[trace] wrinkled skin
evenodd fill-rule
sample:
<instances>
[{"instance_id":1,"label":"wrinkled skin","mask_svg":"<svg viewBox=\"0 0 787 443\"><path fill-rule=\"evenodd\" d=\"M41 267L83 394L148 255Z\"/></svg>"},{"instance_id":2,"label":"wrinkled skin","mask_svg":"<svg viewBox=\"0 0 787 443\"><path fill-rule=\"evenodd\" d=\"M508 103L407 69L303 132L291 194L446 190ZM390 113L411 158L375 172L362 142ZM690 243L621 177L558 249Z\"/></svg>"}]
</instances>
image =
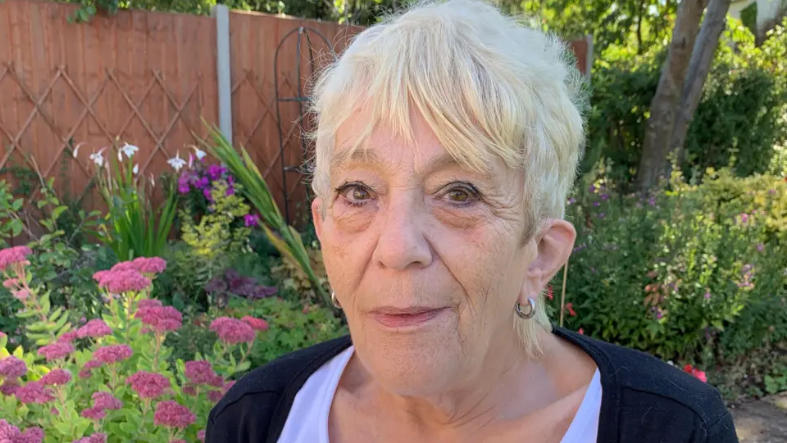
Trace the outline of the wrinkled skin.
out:
<instances>
[{"instance_id":1,"label":"wrinkled skin","mask_svg":"<svg viewBox=\"0 0 787 443\"><path fill-rule=\"evenodd\" d=\"M568 258L576 234L572 226L563 220L543 220L539 234L525 240L524 173L507 167L501 160L491 165L487 174L472 172L453 161L419 114L412 117L414 139L411 144L383 128L374 130L366 150L347 155L366 118L359 113L340 129L330 175L333 194L316 199L313 204L315 222L330 282L347 318L356 353L346 369L331 412L331 441L362 441L371 437L383 442L406 438L458 441L464 433L478 438L487 432L490 424L503 417L516 423L581 390L590 380L594 367L588 357L544 331L540 335L547 357L538 361L527 358L514 329L514 305L535 297ZM436 309L437 314L417 326L391 327L378 321L379 309L409 309L413 307ZM393 424L402 410L401 422L386 432L384 424L374 424L377 413ZM563 406L565 418L573 415L573 404ZM558 368L573 363L577 369L566 371ZM358 415L366 415L365 425L358 424ZM528 381L528 389L511 398Z\"/></svg>"}]
</instances>

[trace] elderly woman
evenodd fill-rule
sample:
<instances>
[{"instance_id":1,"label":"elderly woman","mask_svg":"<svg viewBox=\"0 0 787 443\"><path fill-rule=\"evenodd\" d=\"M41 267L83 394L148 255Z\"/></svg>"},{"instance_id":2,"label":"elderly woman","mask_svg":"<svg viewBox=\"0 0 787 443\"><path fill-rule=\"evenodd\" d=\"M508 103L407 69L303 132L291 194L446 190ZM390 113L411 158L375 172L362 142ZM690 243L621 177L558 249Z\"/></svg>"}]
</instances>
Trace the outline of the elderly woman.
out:
<instances>
[{"instance_id":1,"label":"elderly woman","mask_svg":"<svg viewBox=\"0 0 787 443\"><path fill-rule=\"evenodd\" d=\"M565 198L573 182L584 136L576 76L559 41L536 30L524 28L487 4L466 0L419 5L361 33L333 66L322 74L313 94L317 118L313 214L335 303L345 313L351 335L288 355L244 376L210 413L206 442L360 443L377 442L737 442L733 422L716 390L647 355L551 327L541 293L569 257L576 235L571 224L563 220Z\"/></svg>"}]
</instances>

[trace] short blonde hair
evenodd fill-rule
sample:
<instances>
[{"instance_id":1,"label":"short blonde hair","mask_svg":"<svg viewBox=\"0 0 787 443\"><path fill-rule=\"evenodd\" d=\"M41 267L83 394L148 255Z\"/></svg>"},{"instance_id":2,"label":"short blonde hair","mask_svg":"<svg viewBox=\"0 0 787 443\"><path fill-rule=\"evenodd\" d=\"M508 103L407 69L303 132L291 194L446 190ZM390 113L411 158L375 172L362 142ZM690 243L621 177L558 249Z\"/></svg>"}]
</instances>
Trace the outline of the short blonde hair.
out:
<instances>
[{"instance_id":1,"label":"short blonde hair","mask_svg":"<svg viewBox=\"0 0 787 443\"><path fill-rule=\"evenodd\" d=\"M522 25L490 4L475 0L424 1L358 34L340 58L322 72L313 90L313 112L316 118L313 188L318 197L330 196L330 163L334 152L338 128L359 108L370 114L369 124L360 135L356 148L361 147L377 125L384 125L410 141L411 106L421 114L447 151L459 162L474 170L483 172L494 158L501 158L509 167L524 171L526 208L526 239L537 231L540 220L547 218L563 218L567 194L572 186L584 139L581 80L565 44L555 37ZM533 323L549 326L543 303L539 303L535 321L519 322L518 329L526 345L530 346L534 337Z\"/></svg>"}]
</instances>

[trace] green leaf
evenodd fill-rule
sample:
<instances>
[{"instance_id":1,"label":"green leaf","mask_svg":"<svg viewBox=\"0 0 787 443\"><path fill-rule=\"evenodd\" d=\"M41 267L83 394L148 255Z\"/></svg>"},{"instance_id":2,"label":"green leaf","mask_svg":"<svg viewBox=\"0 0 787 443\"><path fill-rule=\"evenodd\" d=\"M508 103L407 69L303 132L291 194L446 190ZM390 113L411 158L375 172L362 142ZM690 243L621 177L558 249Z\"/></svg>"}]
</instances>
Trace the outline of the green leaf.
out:
<instances>
[{"instance_id":1,"label":"green leaf","mask_svg":"<svg viewBox=\"0 0 787 443\"><path fill-rule=\"evenodd\" d=\"M14 356L18 358L22 359L24 352L23 346L18 346L14 351L12 354Z\"/></svg>"},{"instance_id":2,"label":"green leaf","mask_svg":"<svg viewBox=\"0 0 787 443\"><path fill-rule=\"evenodd\" d=\"M48 203L44 200L41 200L36 203L37 208L40 209L44 207Z\"/></svg>"},{"instance_id":3,"label":"green leaf","mask_svg":"<svg viewBox=\"0 0 787 443\"><path fill-rule=\"evenodd\" d=\"M48 291L42 298L41 303L41 312L46 316L49 314L51 305L50 304L49 295Z\"/></svg>"},{"instance_id":4,"label":"green leaf","mask_svg":"<svg viewBox=\"0 0 787 443\"><path fill-rule=\"evenodd\" d=\"M23 225L20 219L15 219L11 221L11 224L12 236L16 237L20 234L23 228Z\"/></svg>"},{"instance_id":5,"label":"green leaf","mask_svg":"<svg viewBox=\"0 0 787 443\"><path fill-rule=\"evenodd\" d=\"M32 332L42 332L48 330L48 324L44 322L40 321L37 321L27 326L27 329Z\"/></svg>"},{"instance_id":6,"label":"green leaf","mask_svg":"<svg viewBox=\"0 0 787 443\"><path fill-rule=\"evenodd\" d=\"M58 307L50 314L49 319L50 322L54 323L58 321L58 317L63 313L63 309L62 307Z\"/></svg>"},{"instance_id":7,"label":"green leaf","mask_svg":"<svg viewBox=\"0 0 787 443\"><path fill-rule=\"evenodd\" d=\"M12 205L12 209L14 212L18 212L22 207L24 202L24 200L20 198L20 199L15 200Z\"/></svg>"},{"instance_id":8,"label":"green leaf","mask_svg":"<svg viewBox=\"0 0 787 443\"><path fill-rule=\"evenodd\" d=\"M20 318L29 318L34 316L38 313L37 312L29 310L25 310L27 311L17 311L16 316Z\"/></svg>"},{"instance_id":9,"label":"green leaf","mask_svg":"<svg viewBox=\"0 0 787 443\"><path fill-rule=\"evenodd\" d=\"M58 206L53 210L52 215L53 220L57 220L63 212L67 210L69 208L66 206Z\"/></svg>"}]
</instances>

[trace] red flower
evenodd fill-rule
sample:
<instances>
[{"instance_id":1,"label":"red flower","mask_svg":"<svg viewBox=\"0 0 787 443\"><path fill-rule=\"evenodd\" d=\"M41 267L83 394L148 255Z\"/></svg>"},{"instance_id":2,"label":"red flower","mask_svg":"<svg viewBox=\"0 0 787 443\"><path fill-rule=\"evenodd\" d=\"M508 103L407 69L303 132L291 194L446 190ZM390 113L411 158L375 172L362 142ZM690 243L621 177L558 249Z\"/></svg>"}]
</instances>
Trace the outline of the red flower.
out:
<instances>
[{"instance_id":1,"label":"red flower","mask_svg":"<svg viewBox=\"0 0 787 443\"><path fill-rule=\"evenodd\" d=\"M694 367L690 364L686 364L683 369L685 373L686 372L703 382L707 382L707 380L706 373Z\"/></svg>"},{"instance_id":2,"label":"red flower","mask_svg":"<svg viewBox=\"0 0 787 443\"><path fill-rule=\"evenodd\" d=\"M568 310L570 316L574 317L575 315L576 317L576 313L573 308L573 303L570 302L565 305L565 309Z\"/></svg>"},{"instance_id":3,"label":"red flower","mask_svg":"<svg viewBox=\"0 0 787 443\"><path fill-rule=\"evenodd\" d=\"M584 331L583 328L579 328L578 333L582 335L584 335Z\"/></svg>"},{"instance_id":4,"label":"red flower","mask_svg":"<svg viewBox=\"0 0 787 443\"><path fill-rule=\"evenodd\" d=\"M553 300L553 288L550 284L547 289L547 297L549 300Z\"/></svg>"},{"instance_id":5,"label":"red flower","mask_svg":"<svg viewBox=\"0 0 787 443\"><path fill-rule=\"evenodd\" d=\"M268 329L268 325L265 320L249 316L244 316L241 320L250 326L256 331L264 331Z\"/></svg>"}]
</instances>

